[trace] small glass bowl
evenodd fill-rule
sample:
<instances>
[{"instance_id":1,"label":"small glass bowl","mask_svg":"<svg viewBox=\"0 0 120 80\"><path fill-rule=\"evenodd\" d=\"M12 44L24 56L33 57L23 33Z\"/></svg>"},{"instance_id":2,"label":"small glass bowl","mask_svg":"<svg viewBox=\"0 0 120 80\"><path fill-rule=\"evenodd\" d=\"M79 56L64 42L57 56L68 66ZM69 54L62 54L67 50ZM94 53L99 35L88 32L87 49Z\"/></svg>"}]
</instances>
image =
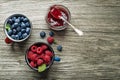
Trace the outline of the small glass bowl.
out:
<instances>
[{"instance_id":1,"label":"small glass bowl","mask_svg":"<svg viewBox=\"0 0 120 80\"><path fill-rule=\"evenodd\" d=\"M48 10L48 12L45 20L46 20L47 23L50 29L54 30L59 31L63 30L67 28L68 24L66 23L62 20L60 21L64 23L61 25L52 25L56 23L54 22L58 22L59 24L60 18L59 20L54 18L50 13L50 10L55 7L61 10L63 14L62 17L63 17L69 22L70 22L71 16L70 12L67 7L66 7L62 5L52 5Z\"/></svg>"}]
</instances>

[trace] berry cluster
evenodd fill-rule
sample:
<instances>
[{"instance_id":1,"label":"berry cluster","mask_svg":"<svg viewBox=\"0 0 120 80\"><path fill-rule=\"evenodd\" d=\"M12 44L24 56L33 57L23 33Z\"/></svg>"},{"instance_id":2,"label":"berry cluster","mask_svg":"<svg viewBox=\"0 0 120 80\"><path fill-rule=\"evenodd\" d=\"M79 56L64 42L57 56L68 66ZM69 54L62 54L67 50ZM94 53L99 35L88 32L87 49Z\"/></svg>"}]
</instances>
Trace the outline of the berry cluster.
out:
<instances>
[{"instance_id":1,"label":"berry cluster","mask_svg":"<svg viewBox=\"0 0 120 80\"><path fill-rule=\"evenodd\" d=\"M53 55L53 53L46 44L35 44L37 45L32 45L29 50L27 54L27 57L29 61L31 67L34 68L40 68L40 69L37 70L39 70L42 68L39 67L47 66L50 64L50 63L52 59ZM41 70L43 71L47 68L45 67L43 67L45 68Z\"/></svg>"},{"instance_id":2,"label":"berry cluster","mask_svg":"<svg viewBox=\"0 0 120 80\"><path fill-rule=\"evenodd\" d=\"M30 33L31 27L30 22L27 17L26 17L22 15L15 15L17 16L13 16L8 19L5 27L8 35L13 39L17 40L21 40L27 37Z\"/></svg>"}]
</instances>

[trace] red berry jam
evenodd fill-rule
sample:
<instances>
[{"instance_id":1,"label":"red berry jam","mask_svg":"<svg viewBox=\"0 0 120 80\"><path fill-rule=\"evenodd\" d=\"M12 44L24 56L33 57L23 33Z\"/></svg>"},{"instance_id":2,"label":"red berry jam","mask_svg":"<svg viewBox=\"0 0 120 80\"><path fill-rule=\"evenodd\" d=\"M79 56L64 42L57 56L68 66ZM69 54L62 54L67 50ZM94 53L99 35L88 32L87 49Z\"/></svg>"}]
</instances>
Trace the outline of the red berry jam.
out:
<instances>
[{"instance_id":1,"label":"red berry jam","mask_svg":"<svg viewBox=\"0 0 120 80\"><path fill-rule=\"evenodd\" d=\"M46 18L46 20L49 25L50 28L54 30L63 30L63 29L67 28L67 24L61 19L60 18L56 18L55 16L58 16L58 15L61 16L64 18L68 21L70 20L70 13L69 10L65 7L61 5L54 5L50 7L49 11L49 10ZM54 11L54 14L51 14L51 10L56 9L56 10L59 10L59 12L58 11ZM60 13L59 13L60 12ZM54 15L54 16L53 16Z\"/></svg>"}]
</instances>

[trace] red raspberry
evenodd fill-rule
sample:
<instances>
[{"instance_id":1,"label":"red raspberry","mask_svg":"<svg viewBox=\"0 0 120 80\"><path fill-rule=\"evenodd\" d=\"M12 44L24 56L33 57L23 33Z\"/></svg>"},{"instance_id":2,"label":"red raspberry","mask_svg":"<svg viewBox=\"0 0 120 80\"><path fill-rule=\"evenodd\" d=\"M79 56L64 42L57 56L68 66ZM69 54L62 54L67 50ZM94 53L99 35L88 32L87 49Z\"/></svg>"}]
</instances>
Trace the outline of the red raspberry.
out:
<instances>
[{"instance_id":1,"label":"red raspberry","mask_svg":"<svg viewBox=\"0 0 120 80\"><path fill-rule=\"evenodd\" d=\"M35 61L36 57L37 59L37 54L32 54L34 55L30 56L30 60Z\"/></svg>"},{"instance_id":2,"label":"red raspberry","mask_svg":"<svg viewBox=\"0 0 120 80\"><path fill-rule=\"evenodd\" d=\"M47 55L51 57L53 56L53 53L51 51L47 50L45 51L45 55Z\"/></svg>"},{"instance_id":3,"label":"red raspberry","mask_svg":"<svg viewBox=\"0 0 120 80\"><path fill-rule=\"evenodd\" d=\"M49 44L52 44L54 42L54 38L52 37L48 37L47 40Z\"/></svg>"},{"instance_id":4,"label":"red raspberry","mask_svg":"<svg viewBox=\"0 0 120 80\"><path fill-rule=\"evenodd\" d=\"M30 59L30 58L34 53L31 51L29 51L27 55L27 58Z\"/></svg>"},{"instance_id":5,"label":"red raspberry","mask_svg":"<svg viewBox=\"0 0 120 80\"><path fill-rule=\"evenodd\" d=\"M34 44L31 48L32 53L33 52L36 52L37 50L37 46L34 46Z\"/></svg>"},{"instance_id":6,"label":"red raspberry","mask_svg":"<svg viewBox=\"0 0 120 80\"><path fill-rule=\"evenodd\" d=\"M37 54L42 54L43 50L41 47L38 47L37 50Z\"/></svg>"},{"instance_id":7,"label":"red raspberry","mask_svg":"<svg viewBox=\"0 0 120 80\"><path fill-rule=\"evenodd\" d=\"M37 65L32 61L31 60L30 65L31 67L35 68Z\"/></svg>"},{"instance_id":8,"label":"red raspberry","mask_svg":"<svg viewBox=\"0 0 120 80\"><path fill-rule=\"evenodd\" d=\"M38 59L37 62L38 67L39 66L43 64L43 60L42 59Z\"/></svg>"},{"instance_id":9,"label":"red raspberry","mask_svg":"<svg viewBox=\"0 0 120 80\"><path fill-rule=\"evenodd\" d=\"M41 46L43 50L45 50L49 47L47 45L43 45Z\"/></svg>"},{"instance_id":10,"label":"red raspberry","mask_svg":"<svg viewBox=\"0 0 120 80\"><path fill-rule=\"evenodd\" d=\"M8 44L14 41L11 40L7 37L5 40L6 43Z\"/></svg>"},{"instance_id":11,"label":"red raspberry","mask_svg":"<svg viewBox=\"0 0 120 80\"><path fill-rule=\"evenodd\" d=\"M44 61L47 63L49 63L51 59L50 56L46 55L45 54Z\"/></svg>"},{"instance_id":12,"label":"red raspberry","mask_svg":"<svg viewBox=\"0 0 120 80\"><path fill-rule=\"evenodd\" d=\"M44 59L44 55L45 56L43 52L42 54L38 56L39 59L42 58L40 59Z\"/></svg>"}]
</instances>

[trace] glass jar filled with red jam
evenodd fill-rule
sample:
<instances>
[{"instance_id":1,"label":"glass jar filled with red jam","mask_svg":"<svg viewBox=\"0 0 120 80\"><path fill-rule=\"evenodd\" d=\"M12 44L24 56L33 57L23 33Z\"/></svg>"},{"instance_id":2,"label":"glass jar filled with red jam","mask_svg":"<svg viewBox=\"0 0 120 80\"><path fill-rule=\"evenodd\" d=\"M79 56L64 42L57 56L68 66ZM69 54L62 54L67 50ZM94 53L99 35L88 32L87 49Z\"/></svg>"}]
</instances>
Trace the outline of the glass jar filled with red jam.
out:
<instances>
[{"instance_id":1,"label":"glass jar filled with red jam","mask_svg":"<svg viewBox=\"0 0 120 80\"><path fill-rule=\"evenodd\" d=\"M46 19L47 24L48 22L49 28L50 28L57 31L63 30L67 28L68 24L64 21L61 19L55 18L53 15L52 13L51 15L51 10L55 8L59 10L61 12L61 16L69 22L71 17L70 12L67 7L66 7L62 5L54 5L50 7L47 14ZM58 14L57 13L55 14L54 15ZM57 12L57 11L56 10L56 12Z\"/></svg>"}]
</instances>

